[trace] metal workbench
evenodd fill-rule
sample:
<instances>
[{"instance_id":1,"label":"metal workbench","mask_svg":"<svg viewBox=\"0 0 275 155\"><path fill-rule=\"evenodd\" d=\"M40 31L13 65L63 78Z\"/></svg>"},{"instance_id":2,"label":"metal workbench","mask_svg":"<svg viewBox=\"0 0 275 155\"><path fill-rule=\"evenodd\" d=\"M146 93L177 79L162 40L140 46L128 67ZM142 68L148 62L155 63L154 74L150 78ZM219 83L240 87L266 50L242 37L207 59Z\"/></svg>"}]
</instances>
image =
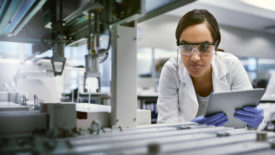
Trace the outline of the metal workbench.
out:
<instances>
[{"instance_id":1,"label":"metal workbench","mask_svg":"<svg viewBox=\"0 0 275 155\"><path fill-rule=\"evenodd\" d=\"M21 153L38 153L61 154L142 154L207 154L274 154L275 152L274 146L275 134L274 132L261 132L254 130L240 129L236 129L225 127L219 127L202 125L198 125L194 123L185 123L181 124L174 124L168 125L162 124L145 126L127 129L112 129L101 131L99 135L93 135L89 134L83 135L75 135L74 137L60 138L51 138L44 135L25 135L9 137L0 137L0 143L1 149L0 154Z\"/></svg>"}]
</instances>

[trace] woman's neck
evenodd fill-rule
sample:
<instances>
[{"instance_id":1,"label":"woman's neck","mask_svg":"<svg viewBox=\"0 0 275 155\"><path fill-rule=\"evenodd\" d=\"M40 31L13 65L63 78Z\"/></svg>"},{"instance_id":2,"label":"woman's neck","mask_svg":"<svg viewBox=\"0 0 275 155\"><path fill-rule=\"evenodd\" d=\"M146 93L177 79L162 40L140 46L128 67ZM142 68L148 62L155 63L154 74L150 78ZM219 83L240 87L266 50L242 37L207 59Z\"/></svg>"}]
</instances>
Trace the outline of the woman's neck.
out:
<instances>
[{"instance_id":1,"label":"woman's neck","mask_svg":"<svg viewBox=\"0 0 275 155\"><path fill-rule=\"evenodd\" d=\"M191 76L192 80L196 93L203 97L207 96L211 93L213 88L212 79L212 67L210 66L209 68L202 76L198 77L192 77Z\"/></svg>"},{"instance_id":2,"label":"woman's neck","mask_svg":"<svg viewBox=\"0 0 275 155\"><path fill-rule=\"evenodd\" d=\"M212 68L211 65L208 69L202 76L198 77L193 77L191 76L192 81L196 83L202 83L206 82L210 80L212 80Z\"/></svg>"}]
</instances>

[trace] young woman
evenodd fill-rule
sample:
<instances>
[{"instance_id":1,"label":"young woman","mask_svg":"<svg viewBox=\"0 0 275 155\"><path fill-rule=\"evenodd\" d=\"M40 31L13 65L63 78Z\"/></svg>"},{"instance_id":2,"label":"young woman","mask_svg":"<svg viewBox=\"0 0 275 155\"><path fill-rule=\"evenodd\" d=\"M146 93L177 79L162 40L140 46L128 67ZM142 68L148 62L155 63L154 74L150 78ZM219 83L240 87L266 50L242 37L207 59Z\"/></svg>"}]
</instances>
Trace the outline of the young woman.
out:
<instances>
[{"instance_id":1,"label":"young woman","mask_svg":"<svg viewBox=\"0 0 275 155\"><path fill-rule=\"evenodd\" d=\"M250 81L246 72L237 57L229 53L221 52L222 50L218 49L221 38L219 27L217 22L213 15L206 10L198 10L196 9L189 12L182 17L179 22L176 31L176 37L180 58L171 58L164 66L161 73L159 85L159 93L157 105L158 109L158 122L160 123L190 121L196 122L202 124L221 126L227 122L227 117L224 113L220 113L207 117L204 116L207 108L209 97L212 92L223 92L237 90L243 90L252 89ZM236 110L235 117L247 123L249 127L257 128L263 119L263 110L258 107L245 107L243 110Z\"/></svg>"}]
</instances>

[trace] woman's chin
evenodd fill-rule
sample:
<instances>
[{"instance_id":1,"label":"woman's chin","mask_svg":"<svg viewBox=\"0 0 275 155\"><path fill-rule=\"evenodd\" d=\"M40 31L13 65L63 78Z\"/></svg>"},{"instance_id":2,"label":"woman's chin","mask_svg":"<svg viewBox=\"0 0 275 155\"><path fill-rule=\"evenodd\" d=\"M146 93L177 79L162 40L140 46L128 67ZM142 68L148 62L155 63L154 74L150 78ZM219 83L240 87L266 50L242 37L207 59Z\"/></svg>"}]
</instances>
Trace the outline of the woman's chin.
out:
<instances>
[{"instance_id":1,"label":"woman's chin","mask_svg":"<svg viewBox=\"0 0 275 155\"><path fill-rule=\"evenodd\" d=\"M199 77L203 74L199 73L190 73L191 76L195 78Z\"/></svg>"}]
</instances>

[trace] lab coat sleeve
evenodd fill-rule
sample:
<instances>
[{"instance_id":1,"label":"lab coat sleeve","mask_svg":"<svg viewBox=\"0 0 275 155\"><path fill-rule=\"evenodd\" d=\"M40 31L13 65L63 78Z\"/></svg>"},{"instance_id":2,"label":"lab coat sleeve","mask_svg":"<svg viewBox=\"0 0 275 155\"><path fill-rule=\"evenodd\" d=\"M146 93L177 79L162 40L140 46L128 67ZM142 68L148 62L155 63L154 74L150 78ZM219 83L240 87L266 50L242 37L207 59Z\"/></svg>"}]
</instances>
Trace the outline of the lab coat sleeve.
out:
<instances>
[{"instance_id":1,"label":"lab coat sleeve","mask_svg":"<svg viewBox=\"0 0 275 155\"><path fill-rule=\"evenodd\" d=\"M176 68L176 65L174 64L170 61L168 61L164 66L162 70L159 83L157 107L158 109L158 123L173 123L180 122L180 120L178 108L178 93L177 91L179 83L179 79Z\"/></svg>"},{"instance_id":2,"label":"lab coat sleeve","mask_svg":"<svg viewBox=\"0 0 275 155\"><path fill-rule=\"evenodd\" d=\"M231 69L231 81L232 79L231 86L231 90L242 90L253 89L253 88L249 79L248 75L243 66L238 58L237 57L235 61L233 61L232 65L230 69Z\"/></svg>"}]
</instances>

